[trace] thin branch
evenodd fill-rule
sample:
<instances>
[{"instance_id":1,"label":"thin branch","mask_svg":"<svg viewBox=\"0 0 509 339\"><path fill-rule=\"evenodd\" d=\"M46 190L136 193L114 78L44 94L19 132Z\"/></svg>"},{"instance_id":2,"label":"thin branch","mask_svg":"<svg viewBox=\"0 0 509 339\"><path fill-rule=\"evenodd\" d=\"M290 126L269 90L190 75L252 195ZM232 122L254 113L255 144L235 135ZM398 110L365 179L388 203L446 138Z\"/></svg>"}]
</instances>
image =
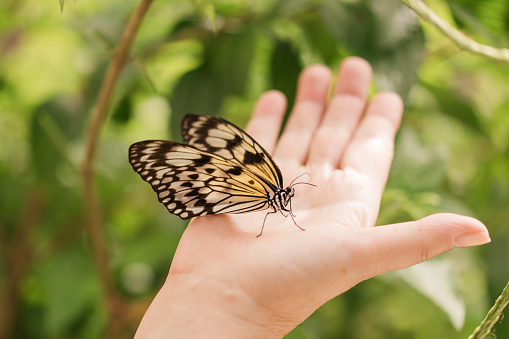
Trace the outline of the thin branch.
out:
<instances>
[{"instance_id":1,"label":"thin branch","mask_svg":"<svg viewBox=\"0 0 509 339\"><path fill-rule=\"evenodd\" d=\"M500 320L503 315L503 311L505 307L509 304L509 282L504 289L502 293L497 299L494 305L490 310L485 318L481 323L474 331L468 339L478 339L485 338L489 334L490 334L493 327Z\"/></svg>"},{"instance_id":2,"label":"thin branch","mask_svg":"<svg viewBox=\"0 0 509 339\"><path fill-rule=\"evenodd\" d=\"M4 255L5 279L0 298L0 338L7 338L12 336L13 329L16 324L16 318L18 314L19 302L19 284L31 262L33 251L32 237L37 225L40 221L43 213L44 201L44 197L38 188L32 188L28 194L26 203L19 224L16 228L14 237L10 239L9 244Z\"/></svg>"},{"instance_id":3,"label":"thin branch","mask_svg":"<svg viewBox=\"0 0 509 339\"><path fill-rule=\"evenodd\" d=\"M422 19L435 27L447 37L460 49L471 53L498 61L509 62L509 49L501 48L496 48L492 46L481 44L463 34L463 33L453 27L443 20L434 12L421 0L402 0L405 4L417 13Z\"/></svg>"},{"instance_id":4,"label":"thin branch","mask_svg":"<svg viewBox=\"0 0 509 339\"><path fill-rule=\"evenodd\" d=\"M142 0L131 17L115 50L107 70L97 98L86 137L84 158L82 164L82 176L84 208L86 216L86 225L90 241L95 263L97 267L108 305L109 311L114 314L119 310L120 301L109 265L108 254L99 203L95 186L94 169L94 163L99 136L109 111L111 100L115 85L125 64L128 59L129 53L141 23L153 0Z\"/></svg>"}]
</instances>

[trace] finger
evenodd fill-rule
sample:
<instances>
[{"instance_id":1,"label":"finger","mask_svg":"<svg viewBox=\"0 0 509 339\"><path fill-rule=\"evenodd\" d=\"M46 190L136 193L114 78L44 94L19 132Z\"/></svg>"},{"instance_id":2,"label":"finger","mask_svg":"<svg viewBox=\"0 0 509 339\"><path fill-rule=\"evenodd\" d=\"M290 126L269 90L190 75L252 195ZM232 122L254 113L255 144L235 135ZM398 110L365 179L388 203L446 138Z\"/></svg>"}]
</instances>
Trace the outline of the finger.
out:
<instances>
[{"instance_id":1,"label":"finger","mask_svg":"<svg viewBox=\"0 0 509 339\"><path fill-rule=\"evenodd\" d=\"M312 137L322 117L326 104L328 90L331 78L331 73L329 69L322 65L314 65L305 69L300 75L295 103L290 117L280 138L275 151L275 157L281 158L292 159L299 163L303 163L307 155Z\"/></svg>"},{"instance_id":2,"label":"finger","mask_svg":"<svg viewBox=\"0 0 509 339\"><path fill-rule=\"evenodd\" d=\"M473 218L454 214L442 214L432 215L417 221L371 228L359 229L361 240L359 240L361 248L358 258L359 262L369 263L369 267L364 267L365 279L390 271L408 267L430 259L455 247L467 247L485 244L491 241L486 227L479 221Z\"/></svg>"},{"instance_id":3,"label":"finger","mask_svg":"<svg viewBox=\"0 0 509 339\"><path fill-rule=\"evenodd\" d=\"M340 168L350 167L359 172L365 174L370 178L373 185L372 189L374 201L378 201L381 197L388 177L394 151L394 138L400 123L403 111L403 104L401 99L397 94L390 92L385 92L377 95L372 99L362 120L351 141L347 147L340 164Z\"/></svg>"},{"instance_id":4,"label":"finger","mask_svg":"<svg viewBox=\"0 0 509 339\"><path fill-rule=\"evenodd\" d=\"M245 131L250 135L270 153L272 153L280 131L283 118L286 107L286 98L281 92L273 90L261 95L256 104L251 117L246 127Z\"/></svg>"},{"instance_id":5,"label":"finger","mask_svg":"<svg viewBox=\"0 0 509 339\"><path fill-rule=\"evenodd\" d=\"M345 148L352 136L357 126L365 108L372 72L370 64L363 59L356 57L352 57L344 60L341 65L338 74L338 81L336 85L331 99L323 119L313 138L309 154L308 162L320 163L327 162L336 167L338 164Z\"/></svg>"}]
</instances>

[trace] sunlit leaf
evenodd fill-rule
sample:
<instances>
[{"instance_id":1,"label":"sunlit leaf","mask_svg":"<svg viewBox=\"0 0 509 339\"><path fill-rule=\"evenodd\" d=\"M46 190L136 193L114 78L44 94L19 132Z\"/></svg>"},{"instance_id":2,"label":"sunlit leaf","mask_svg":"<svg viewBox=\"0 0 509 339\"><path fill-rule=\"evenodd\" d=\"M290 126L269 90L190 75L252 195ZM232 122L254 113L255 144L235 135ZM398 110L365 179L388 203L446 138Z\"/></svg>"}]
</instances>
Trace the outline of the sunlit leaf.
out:
<instances>
[{"instance_id":1,"label":"sunlit leaf","mask_svg":"<svg viewBox=\"0 0 509 339\"><path fill-rule=\"evenodd\" d=\"M460 26L465 26L476 33L485 38L489 42L499 46L503 43L498 39L507 29L507 21L509 18L509 7L505 1L495 0L484 0L482 3L465 1L447 1L452 13L458 21Z\"/></svg>"},{"instance_id":2,"label":"sunlit leaf","mask_svg":"<svg viewBox=\"0 0 509 339\"><path fill-rule=\"evenodd\" d=\"M180 135L180 122L186 113L218 115L224 98L229 95L241 95L246 89L250 67L252 63L255 34L249 26L243 30L234 34L221 34L216 37L204 41L204 60L202 65L186 74L177 83L170 99L172 110L172 135Z\"/></svg>"},{"instance_id":3,"label":"sunlit leaf","mask_svg":"<svg viewBox=\"0 0 509 339\"><path fill-rule=\"evenodd\" d=\"M361 2L343 3L333 0L328 0L321 3L321 14L330 32L354 54L363 57L369 61L373 67L377 84L383 90L395 91L405 99L412 85L417 79L417 72L424 57L424 37L415 13L398 0L378 1L369 0Z\"/></svg>"},{"instance_id":4,"label":"sunlit leaf","mask_svg":"<svg viewBox=\"0 0 509 339\"><path fill-rule=\"evenodd\" d=\"M216 16L216 12L214 6L211 2L210 0L192 0L194 4L196 7L204 17L208 19L211 25L212 30L217 33L218 28Z\"/></svg>"},{"instance_id":5,"label":"sunlit leaf","mask_svg":"<svg viewBox=\"0 0 509 339\"><path fill-rule=\"evenodd\" d=\"M44 305L47 311L47 321L45 331L52 337L57 337L69 330L70 330L77 318L83 316L88 308L100 297L100 292L98 282L94 274L94 269L85 252L74 249L70 250L62 251L39 266L39 272L38 276L41 282L44 293L45 301Z\"/></svg>"},{"instance_id":6,"label":"sunlit leaf","mask_svg":"<svg viewBox=\"0 0 509 339\"><path fill-rule=\"evenodd\" d=\"M452 263L445 260L435 260L422 263L403 270L396 271L395 274L402 278L417 290L431 300L447 314L451 322L457 330L461 329L464 323L466 311L464 302L458 296L457 290L459 281L454 275L454 271L451 267Z\"/></svg>"},{"instance_id":7,"label":"sunlit leaf","mask_svg":"<svg viewBox=\"0 0 509 339\"><path fill-rule=\"evenodd\" d=\"M484 134L483 126L478 116L476 115L472 106L468 101L463 98L458 97L458 94L448 88L438 87L437 85L424 83L424 87L434 95L440 107L442 113L452 117L461 123L476 131L477 133Z\"/></svg>"},{"instance_id":8,"label":"sunlit leaf","mask_svg":"<svg viewBox=\"0 0 509 339\"><path fill-rule=\"evenodd\" d=\"M288 102L287 109L287 113L292 108L295 97L297 80L302 67L298 53L290 42L277 40L275 45L271 60L270 77L273 88L282 91L287 97Z\"/></svg>"}]
</instances>

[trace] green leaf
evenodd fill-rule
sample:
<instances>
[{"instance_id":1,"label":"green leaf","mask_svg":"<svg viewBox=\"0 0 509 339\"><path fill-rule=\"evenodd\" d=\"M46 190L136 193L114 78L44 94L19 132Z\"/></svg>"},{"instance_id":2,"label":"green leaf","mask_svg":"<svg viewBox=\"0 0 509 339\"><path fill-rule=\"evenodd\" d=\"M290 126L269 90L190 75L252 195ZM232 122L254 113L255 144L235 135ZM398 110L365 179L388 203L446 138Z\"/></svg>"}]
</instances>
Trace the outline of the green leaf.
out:
<instances>
[{"instance_id":1,"label":"green leaf","mask_svg":"<svg viewBox=\"0 0 509 339\"><path fill-rule=\"evenodd\" d=\"M62 335L86 316L86 310L99 301L100 295L99 285L95 275L95 271L89 258L84 251L74 248L72 249L58 252L54 257L42 263L38 268L38 276L40 280L45 299L44 305L46 309L46 330L50 337L63 337Z\"/></svg>"},{"instance_id":2,"label":"green leaf","mask_svg":"<svg viewBox=\"0 0 509 339\"><path fill-rule=\"evenodd\" d=\"M482 135L486 134L482 127L483 125L473 108L473 104L464 99L459 97L456 91L454 91L449 88L444 88L435 84L427 83L421 83L429 92L433 94L439 106L442 113L453 118L462 124L467 126L476 132Z\"/></svg>"},{"instance_id":3,"label":"green leaf","mask_svg":"<svg viewBox=\"0 0 509 339\"><path fill-rule=\"evenodd\" d=\"M205 18L206 18L210 21L213 32L217 33L218 29L218 27L216 17L216 12L213 4L208 0L192 0L195 6Z\"/></svg>"},{"instance_id":4,"label":"green leaf","mask_svg":"<svg viewBox=\"0 0 509 339\"><path fill-rule=\"evenodd\" d=\"M54 99L38 107L33 114L32 118L30 138L32 162L33 168L37 182L43 187L47 188L48 193L52 193L61 184L58 175L61 171L63 165L69 166L77 171L75 164L68 150L68 146L71 140L78 136L80 129L79 123L83 121L81 117L76 118L73 109L79 109L74 103L67 100Z\"/></svg>"},{"instance_id":5,"label":"green leaf","mask_svg":"<svg viewBox=\"0 0 509 339\"><path fill-rule=\"evenodd\" d=\"M254 33L250 27L246 27L237 33L233 34L221 34L204 41L204 63L196 69L185 74L176 85L170 99L172 110L171 122L172 126L172 136L180 135L180 122L186 113L218 115L225 97L229 95L241 95L245 92L254 51Z\"/></svg>"},{"instance_id":6,"label":"green leaf","mask_svg":"<svg viewBox=\"0 0 509 339\"><path fill-rule=\"evenodd\" d=\"M473 1L447 1L452 13L462 29L466 28L474 32L495 46L500 47L504 44L500 39L506 31L506 27L509 17L509 7L506 1L494 0L485 0L481 2Z\"/></svg>"},{"instance_id":7,"label":"green leaf","mask_svg":"<svg viewBox=\"0 0 509 339\"><path fill-rule=\"evenodd\" d=\"M317 51L327 65L334 65L337 61L339 57L340 43L336 40L329 30L320 16L314 11L310 11L307 15L302 18L302 22L300 26L302 28L304 33L313 49Z\"/></svg>"},{"instance_id":8,"label":"green leaf","mask_svg":"<svg viewBox=\"0 0 509 339\"><path fill-rule=\"evenodd\" d=\"M455 275L453 263L443 259L439 260L427 261L417 265L401 270L395 271L394 274L401 278L443 310L448 315L449 319L455 328L459 331L463 326L466 312L465 303L458 297L459 281Z\"/></svg>"},{"instance_id":9,"label":"green leaf","mask_svg":"<svg viewBox=\"0 0 509 339\"><path fill-rule=\"evenodd\" d=\"M299 74L302 69L300 58L298 52L289 41L277 40L272 54L270 68L270 78L273 88L279 90L285 94L288 101L287 112L288 114L293 105L296 93L296 86Z\"/></svg>"},{"instance_id":10,"label":"green leaf","mask_svg":"<svg viewBox=\"0 0 509 339\"><path fill-rule=\"evenodd\" d=\"M222 101L225 95L225 91L219 82L215 74L206 63L198 68L184 75L177 84L170 98L170 103L172 108L171 123L171 135L174 140L180 135L180 123L184 115L189 113L205 115L205 114L218 115Z\"/></svg>"},{"instance_id":11,"label":"green leaf","mask_svg":"<svg viewBox=\"0 0 509 339\"><path fill-rule=\"evenodd\" d=\"M443 153L439 152L438 148L431 149L422 144L416 131L410 128L402 128L399 133L396 143L395 152L395 158L391 170L388 186L403 189L407 192L426 192L436 190L440 188L445 179L446 159Z\"/></svg>"},{"instance_id":12,"label":"green leaf","mask_svg":"<svg viewBox=\"0 0 509 339\"><path fill-rule=\"evenodd\" d=\"M122 124L127 123L130 119L132 115L133 109L131 102L130 96L128 95L124 95L113 109L113 111L111 115L112 117L112 121Z\"/></svg>"},{"instance_id":13,"label":"green leaf","mask_svg":"<svg viewBox=\"0 0 509 339\"><path fill-rule=\"evenodd\" d=\"M344 3L334 0L326 0L321 3L320 11L324 21L331 33L349 49L352 54L360 56L368 60L372 65L377 83L381 90L388 90L397 92L404 100L407 96L412 84L416 82L418 69L423 60L425 50L424 37L415 13L398 0L377 1L373 0L360 2Z\"/></svg>"},{"instance_id":14,"label":"green leaf","mask_svg":"<svg viewBox=\"0 0 509 339\"><path fill-rule=\"evenodd\" d=\"M62 14L63 12L65 0L59 0L59 4L61 12Z\"/></svg>"}]
</instances>

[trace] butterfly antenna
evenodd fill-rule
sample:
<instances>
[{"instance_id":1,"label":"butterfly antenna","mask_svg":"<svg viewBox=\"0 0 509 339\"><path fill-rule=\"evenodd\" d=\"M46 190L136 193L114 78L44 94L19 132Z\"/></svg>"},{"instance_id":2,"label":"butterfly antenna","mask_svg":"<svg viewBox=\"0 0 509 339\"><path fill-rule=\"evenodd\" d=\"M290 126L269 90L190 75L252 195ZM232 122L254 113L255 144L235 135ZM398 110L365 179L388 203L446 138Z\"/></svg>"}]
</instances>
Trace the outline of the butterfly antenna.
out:
<instances>
[{"instance_id":1,"label":"butterfly antenna","mask_svg":"<svg viewBox=\"0 0 509 339\"><path fill-rule=\"evenodd\" d=\"M296 180L301 177L305 175L309 175L310 174L306 172L302 174L297 177L291 182L289 186L291 187L292 186L299 184L304 184L312 186L317 187L316 185L310 183L304 182L299 182L295 183Z\"/></svg>"},{"instance_id":2,"label":"butterfly antenna","mask_svg":"<svg viewBox=\"0 0 509 339\"><path fill-rule=\"evenodd\" d=\"M302 174L293 179L293 180L290 184L289 186L292 186L297 179L305 175L308 175L309 177L309 173L306 172Z\"/></svg>"},{"instance_id":3,"label":"butterfly antenna","mask_svg":"<svg viewBox=\"0 0 509 339\"><path fill-rule=\"evenodd\" d=\"M299 184L304 184L312 186L317 187L317 185L311 183L303 182L297 182L296 184L295 182L292 186Z\"/></svg>"}]
</instances>

